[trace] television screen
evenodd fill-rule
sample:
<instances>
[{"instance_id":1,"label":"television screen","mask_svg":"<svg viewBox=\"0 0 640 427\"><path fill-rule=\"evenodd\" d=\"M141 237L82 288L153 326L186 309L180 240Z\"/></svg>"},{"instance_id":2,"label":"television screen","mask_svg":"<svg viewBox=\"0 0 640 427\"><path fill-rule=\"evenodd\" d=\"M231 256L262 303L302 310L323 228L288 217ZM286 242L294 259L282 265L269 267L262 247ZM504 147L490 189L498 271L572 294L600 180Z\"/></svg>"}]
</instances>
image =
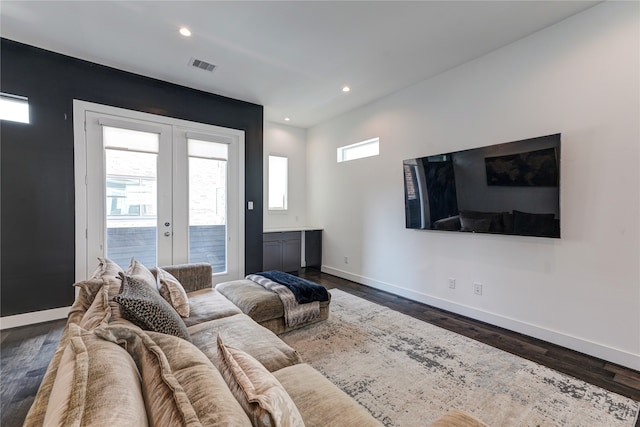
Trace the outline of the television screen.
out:
<instances>
[{"instance_id":1,"label":"television screen","mask_svg":"<svg viewBox=\"0 0 640 427\"><path fill-rule=\"evenodd\" d=\"M427 156L403 161L404 179L406 227L416 229L520 235L560 238L560 205L559 190L560 168L560 134L539 137L455 152Z\"/></svg>"}]
</instances>

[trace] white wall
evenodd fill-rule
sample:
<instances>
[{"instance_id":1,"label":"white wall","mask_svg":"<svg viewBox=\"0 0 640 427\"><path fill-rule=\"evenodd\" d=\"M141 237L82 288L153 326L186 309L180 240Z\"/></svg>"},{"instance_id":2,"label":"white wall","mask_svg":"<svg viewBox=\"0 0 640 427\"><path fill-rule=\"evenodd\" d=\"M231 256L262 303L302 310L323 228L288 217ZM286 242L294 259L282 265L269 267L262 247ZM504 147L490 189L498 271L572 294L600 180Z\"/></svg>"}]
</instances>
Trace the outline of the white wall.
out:
<instances>
[{"instance_id":1,"label":"white wall","mask_svg":"<svg viewBox=\"0 0 640 427\"><path fill-rule=\"evenodd\" d=\"M639 4L635 2L607 2L483 57L308 130L307 140L308 220L324 229L323 270L334 274L508 328L640 370L640 80ZM402 160L409 158L551 134L562 132L561 199L562 239L405 230ZM336 164L336 147L376 136L381 138L381 156ZM483 296L473 295L472 282L483 283ZM448 289L448 277L457 278L457 289Z\"/></svg>"},{"instance_id":2,"label":"white wall","mask_svg":"<svg viewBox=\"0 0 640 427\"><path fill-rule=\"evenodd\" d=\"M267 230L272 229L295 228L307 226L306 201L306 130L291 126L287 126L265 121L264 126L264 219L263 228ZM276 155L288 157L289 172L288 181L288 211L268 211L268 155Z\"/></svg>"}]
</instances>

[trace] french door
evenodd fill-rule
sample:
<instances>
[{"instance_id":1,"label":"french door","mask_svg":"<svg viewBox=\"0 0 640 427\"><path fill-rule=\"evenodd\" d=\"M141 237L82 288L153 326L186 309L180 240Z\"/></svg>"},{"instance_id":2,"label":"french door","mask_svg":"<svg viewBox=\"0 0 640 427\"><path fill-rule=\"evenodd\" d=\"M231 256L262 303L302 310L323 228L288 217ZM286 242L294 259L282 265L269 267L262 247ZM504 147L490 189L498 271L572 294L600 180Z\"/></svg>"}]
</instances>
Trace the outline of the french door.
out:
<instances>
[{"instance_id":1,"label":"french door","mask_svg":"<svg viewBox=\"0 0 640 427\"><path fill-rule=\"evenodd\" d=\"M90 273L98 256L106 256L126 268L132 255L148 267L194 262L205 262L213 265L214 283L239 278L244 272L244 134L240 131L185 121L78 101L74 101L74 120L76 160L76 208L77 262L76 274L80 280Z\"/></svg>"}]
</instances>

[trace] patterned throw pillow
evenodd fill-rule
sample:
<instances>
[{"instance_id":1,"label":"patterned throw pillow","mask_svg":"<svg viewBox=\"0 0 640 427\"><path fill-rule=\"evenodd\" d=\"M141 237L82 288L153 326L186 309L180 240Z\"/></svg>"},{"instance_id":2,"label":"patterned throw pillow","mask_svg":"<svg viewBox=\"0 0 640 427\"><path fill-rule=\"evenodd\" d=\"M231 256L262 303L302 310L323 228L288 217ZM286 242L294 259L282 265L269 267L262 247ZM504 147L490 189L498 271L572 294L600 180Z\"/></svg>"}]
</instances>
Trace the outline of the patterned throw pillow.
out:
<instances>
[{"instance_id":1,"label":"patterned throw pillow","mask_svg":"<svg viewBox=\"0 0 640 427\"><path fill-rule=\"evenodd\" d=\"M181 317L186 318L190 316L190 307L187 294L181 283L171 274L159 267L157 267L157 279L161 296L172 305Z\"/></svg>"},{"instance_id":2,"label":"patterned throw pillow","mask_svg":"<svg viewBox=\"0 0 640 427\"><path fill-rule=\"evenodd\" d=\"M122 282L121 293L113 298L119 304L124 317L143 329L177 336L190 342L190 336L185 324L177 313L170 304L161 297L159 293L151 288L147 285L131 277L121 274Z\"/></svg>"},{"instance_id":3,"label":"patterned throw pillow","mask_svg":"<svg viewBox=\"0 0 640 427\"><path fill-rule=\"evenodd\" d=\"M249 417L253 426L266 427L304 427L304 422L295 404L282 385L264 366L250 355L238 349L226 346L223 342L220 334L218 332L217 340L219 357L221 362L221 372L230 389Z\"/></svg>"}]
</instances>

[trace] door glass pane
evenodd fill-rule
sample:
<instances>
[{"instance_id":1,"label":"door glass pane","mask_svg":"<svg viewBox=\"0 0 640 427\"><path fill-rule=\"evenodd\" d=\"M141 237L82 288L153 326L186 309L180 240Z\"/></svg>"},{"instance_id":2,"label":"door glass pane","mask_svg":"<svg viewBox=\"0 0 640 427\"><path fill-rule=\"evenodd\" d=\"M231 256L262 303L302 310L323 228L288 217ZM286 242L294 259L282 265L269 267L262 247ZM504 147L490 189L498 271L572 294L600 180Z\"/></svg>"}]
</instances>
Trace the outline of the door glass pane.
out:
<instances>
[{"instance_id":1,"label":"door glass pane","mask_svg":"<svg viewBox=\"0 0 640 427\"><path fill-rule=\"evenodd\" d=\"M145 152L128 151L107 148L105 152L106 172L106 256L124 268L128 265L132 256L145 265L154 266L157 261L157 154ZM156 134L118 129L125 132L124 136L117 132L121 140L116 146L125 147L127 138L136 142L136 134L143 134L146 139L149 135L159 138ZM109 146L105 131L105 146Z\"/></svg>"},{"instance_id":2,"label":"door glass pane","mask_svg":"<svg viewBox=\"0 0 640 427\"><path fill-rule=\"evenodd\" d=\"M205 262L212 265L213 273L223 273L227 271L227 166L228 145L224 144L188 139L189 157L188 167L189 171L189 262Z\"/></svg>"}]
</instances>

